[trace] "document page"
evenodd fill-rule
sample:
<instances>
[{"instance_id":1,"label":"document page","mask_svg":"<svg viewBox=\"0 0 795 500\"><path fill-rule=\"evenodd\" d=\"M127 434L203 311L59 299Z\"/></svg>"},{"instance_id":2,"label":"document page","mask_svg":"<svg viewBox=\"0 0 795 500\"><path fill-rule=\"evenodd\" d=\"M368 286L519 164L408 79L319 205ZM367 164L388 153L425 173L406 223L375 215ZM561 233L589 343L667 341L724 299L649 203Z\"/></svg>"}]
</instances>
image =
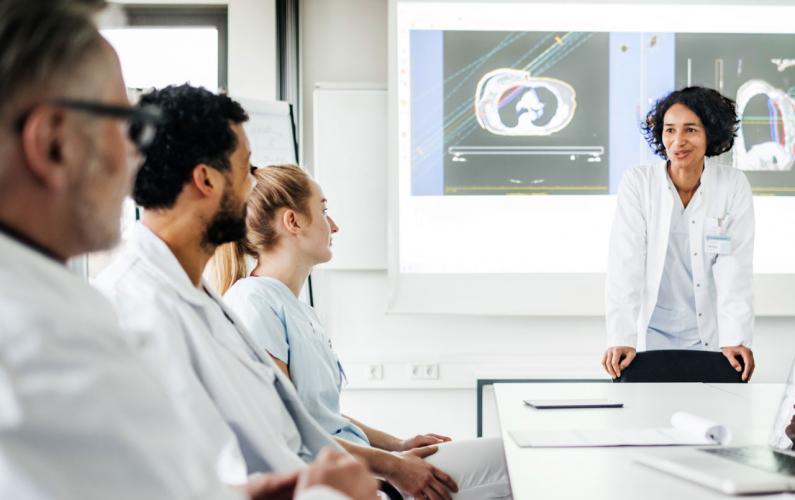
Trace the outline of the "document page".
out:
<instances>
[{"instance_id":1,"label":"document page","mask_svg":"<svg viewBox=\"0 0 795 500\"><path fill-rule=\"evenodd\" d=\"M578 429L545 431L539 430L515 430L508 432L519 447L591 447L701 445L729 444L730 438L730 431L724 426L698 416L683 412L675 412L671 418L672 428L646 428L596 429Z\"/></svg>"}]
</instances>

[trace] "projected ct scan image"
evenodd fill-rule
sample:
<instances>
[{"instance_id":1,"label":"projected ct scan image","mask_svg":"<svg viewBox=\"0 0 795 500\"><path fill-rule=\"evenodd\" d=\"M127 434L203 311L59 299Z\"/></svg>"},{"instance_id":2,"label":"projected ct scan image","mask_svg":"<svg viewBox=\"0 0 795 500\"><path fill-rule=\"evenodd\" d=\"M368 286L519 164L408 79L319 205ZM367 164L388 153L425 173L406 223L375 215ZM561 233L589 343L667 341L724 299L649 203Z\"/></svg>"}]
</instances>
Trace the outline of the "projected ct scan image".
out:
<instances>
[{"instance_id":1,"label":"projected ct scan image","mask_svg":"<svg viewBox=\"0 0 795 500\"><path fill-rule=\"evenodd\" d=\"M415 194L490 195L537 193L575 194L608 193L607 132L604 119L608 114L608 33L549 32L415 31L412 35L413 86L417 91L413 119L420 127L414 136L413 159Z\"/></svg>"},{"instance_id":2,"label":"projected ct scan image","mask_svg":"<svg viewBox=\"0 0 795 500\"><path fill-rule=\"evenodd\" d=\"M624 172L637 165L659 161L643 143L639 126L652 102L668 92L691 84L712 87L737 101L740 126L735 148L721 160L747 173L755 195L795 195L795 34L626 33L513 31L411 30L410 37L411 131L411 196L544 194L549 195L613 195Z\"/></svg>"}]
</instances>

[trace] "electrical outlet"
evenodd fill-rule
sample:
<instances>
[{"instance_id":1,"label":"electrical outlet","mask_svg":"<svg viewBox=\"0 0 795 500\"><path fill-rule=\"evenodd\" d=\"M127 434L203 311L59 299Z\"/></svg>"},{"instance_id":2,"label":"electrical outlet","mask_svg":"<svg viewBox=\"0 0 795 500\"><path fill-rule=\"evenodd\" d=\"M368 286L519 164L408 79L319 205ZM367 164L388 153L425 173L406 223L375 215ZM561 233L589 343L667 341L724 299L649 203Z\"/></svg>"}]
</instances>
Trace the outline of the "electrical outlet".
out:
<instances>
[{"instance_id":1,"label":"electrical outlet","mask_svg":"<svg viewBox=\"0 0 795 500\"><path fill-rule=\"evenodd\" d=\"M428 364L417 363L409 365L409 375L411 379L420 380L433 380L439 378L439 367L438 363L430 363Z\"/></svg>"},{"instance_id":2,"label":"electrical outlet","mask_svg":"<svg viewBox=\"0 0 795 500\"><path fill-rule=\"evenodd\" d=\"M383 371L383 364L369 364L368 367L368 380L382 380L384 376Z\"/></svg>"}]
</instances>

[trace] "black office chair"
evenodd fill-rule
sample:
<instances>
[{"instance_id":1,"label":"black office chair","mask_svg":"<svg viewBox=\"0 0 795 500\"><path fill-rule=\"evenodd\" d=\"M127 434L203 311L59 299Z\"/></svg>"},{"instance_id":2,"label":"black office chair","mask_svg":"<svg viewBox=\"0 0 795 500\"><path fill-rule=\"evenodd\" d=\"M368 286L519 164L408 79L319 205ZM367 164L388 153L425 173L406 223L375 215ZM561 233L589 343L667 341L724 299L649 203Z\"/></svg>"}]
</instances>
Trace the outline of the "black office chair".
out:
<instances>
[{"instance_id":1,"label":"black office chair","mask_svg":"<svg viewBox=\"0 0 795 500\"><path fill-rule=\"evenodd\" d=\"M622 370L620 377L616 378L613 382L666 382L737 383L744 383L741 379L742 372L737 372L729 363L722 353L705 351L689 350L655 350L651 351L639 352L628 368ZM743 360L737 358L741 365Z\"/></svg>"}]
</instances>

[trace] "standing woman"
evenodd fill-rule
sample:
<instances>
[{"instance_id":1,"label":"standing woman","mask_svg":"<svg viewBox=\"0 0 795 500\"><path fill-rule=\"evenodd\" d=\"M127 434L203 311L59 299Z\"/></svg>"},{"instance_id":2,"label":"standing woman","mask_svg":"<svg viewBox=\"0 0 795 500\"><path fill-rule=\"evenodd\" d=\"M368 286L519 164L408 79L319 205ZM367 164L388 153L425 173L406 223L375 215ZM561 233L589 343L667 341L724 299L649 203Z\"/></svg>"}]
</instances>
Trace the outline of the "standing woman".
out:
<instances>
[{"instance_id":1,"label":"standing woman","mask_svg":"<svg viewBox=\"0 0 795 500\"><path fill-rule=\"evenodd\" d=\"M658 165L634 168L625 174L618 191L617 208L611 235L607 275L606 308L608 347L602 358L603 367L614 379L633 361L637 350L682 349L722 351L729 364L748 381L755 367L751 344L754 318L752 269L754 234L754 215L751 189L745 175L737 169L719 164L710 158L731 150L737 128L735 103L714 90L701 87L689 87L671 93L658 101L648 114L643 128L647 142L663 160Z\"/></svg>"},{"instance_id":2,"label":"standing woman","mask_svg":"<svg viewBox=\"0 0 795 500\"><path fill-rule=\"evenodd\" d=\"M258 169L255 174L257 182L247 204L247 237L245 241L219 248L214 259L217 282L227 304L237 315L259 346L268 351L276 363L293 382L300 397L316 421L351 453L361 459L377 474L381 475L405 495L433 500L453 498L479 500L512 498L501 439L481 439L451 442L446 436L428 434L402 439L368 426L353 418L342 414L340 408L340 394L345 376L342 367L314 310L298 299L300 289L314 266L331 260L331 238L339 229L327 213L326 200L319 185L297 166L285 165ZM256 259L256 265L249 276L246 270L245 254Z\"/></svg>"}]
</instances>

